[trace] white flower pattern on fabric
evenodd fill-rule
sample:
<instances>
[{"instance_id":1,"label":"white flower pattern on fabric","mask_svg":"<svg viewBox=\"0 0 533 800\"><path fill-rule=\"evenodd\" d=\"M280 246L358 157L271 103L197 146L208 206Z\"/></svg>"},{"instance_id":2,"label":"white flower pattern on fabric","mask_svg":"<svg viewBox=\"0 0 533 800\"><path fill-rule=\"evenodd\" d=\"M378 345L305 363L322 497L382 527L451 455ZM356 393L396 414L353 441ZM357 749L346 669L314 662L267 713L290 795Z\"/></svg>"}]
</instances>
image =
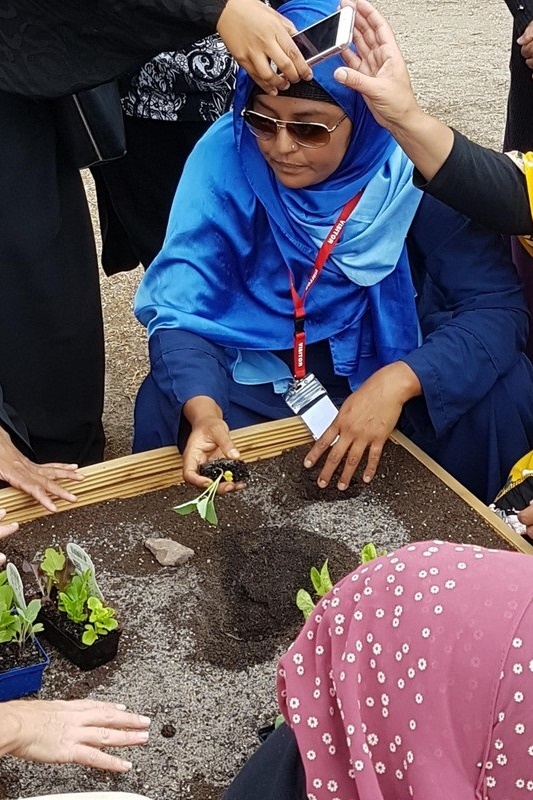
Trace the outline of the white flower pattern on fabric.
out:
<instances>
[{"instance_id":1,"label":"white flower pattern on fabric","mask_svg":"<svg viewBox=\"0 0 533 800\"><path fill-rule=\"evenodd\" d=\"M285 676L279 674L280 707L297 696L306 725L296 726L295 733L306 764L313 763L313 773L307 784L308 798L319 800L407 800L448 800L453 796L474 796L477 789L482 800L514 800L533 796L533 747L528 732L529 683L533 680L533 615L523 613L533 599L533 561L517 554L435 542L413 544L353 573L335 587L335 606L309 618L295 650L282 659ZM502 671L500 650L493 645L497 634L505 644L507 660ZM456 763L471 764L467 785L464 772L455 772ZM295 655L302 656L306 674L300 677ZM497 697L494 718L490 720L491 697ZM489 754L484 764L479 757L489 741ZM432 774L440 776L438 785L430 783ZM352 586L359 581L363 589L354 593ZM306 630L314 631L313 643L308 640ZM287 702L282 697L286 685L289 689ZM323 690L317 697L315 685Z\"/></svg>"}]
</instances>

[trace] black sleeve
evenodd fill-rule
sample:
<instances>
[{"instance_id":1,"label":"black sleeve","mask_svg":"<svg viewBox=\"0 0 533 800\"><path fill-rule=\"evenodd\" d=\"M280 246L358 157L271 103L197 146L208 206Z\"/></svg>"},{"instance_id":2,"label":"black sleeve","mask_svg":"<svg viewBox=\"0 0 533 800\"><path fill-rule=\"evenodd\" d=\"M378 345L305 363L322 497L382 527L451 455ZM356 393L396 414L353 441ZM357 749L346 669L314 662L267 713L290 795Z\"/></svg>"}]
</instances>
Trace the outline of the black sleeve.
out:
<instances>
[{"instance_id":1,"label":"black sleeve","mask_svg":"<svg viewBox=\"0 0 533 800\"><path fill-rule=\"evenodd\" d=\"M516 29L519 33L523 32L529 23L533 18L533 0L504 0L515 21Z\"/></svg>"},{"instance_id":2,"label":"black sleeve","mask_svg":"<svg viewBox=\"0 0 533 800\"><path fill-rule=\"evenodd\" d=\"M507 155L480 146L454 130L454 145L447 160L431 181L425 182L423 177L416 169L414 176L415 185L466 216L500 233L511 235L533 235L533 226L525 177Z\"/></svg>"},{"instance_id":3,"label":"black sleeve","mask_svg":"<svg viewBox=\"0 0 533 800\"><path fill-rule=\"evenodd\" d=\"M35 97L53 97L97 85L134 69L164 50L181 49L214 30L226 0L108 0L3 0L0 6L0 90Z\"/></svg>"}]
</instances>

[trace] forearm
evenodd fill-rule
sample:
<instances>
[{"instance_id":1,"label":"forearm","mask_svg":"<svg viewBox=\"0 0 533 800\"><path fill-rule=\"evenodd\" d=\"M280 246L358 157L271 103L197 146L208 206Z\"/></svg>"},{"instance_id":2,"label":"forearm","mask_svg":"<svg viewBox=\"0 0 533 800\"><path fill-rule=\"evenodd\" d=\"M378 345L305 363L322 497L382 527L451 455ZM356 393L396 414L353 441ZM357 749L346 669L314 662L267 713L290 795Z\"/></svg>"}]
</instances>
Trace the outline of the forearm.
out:
<instances>
[{"instance_id":1,"label":"forearm","mask_svg":"<svg viewBox=\"0 0 533 800\"><path fill-rule=\"evenodd\" d=\"M413 182L421 189L462 214L495 231L510 235L533 235L533 226L525 177L520 170L506 155L484 147L468 139L456 131L449 130L453 140L453 146L443 165L432 178L415 173Z\"/></svg>"},{"instance_id":2,"label":"forearm","mask_svg":"<svg viewBox=\"0 0 533 800\"><path fill-rule=\"evenodd\" d=\"M198 395L192 398L185 403L183 407L183 413L193 429L208 418L223 419L223 412L219 405L209 396Z\"/></svg>"},{"instance_id":3,"label":"forearm","mask_svg":"<svg viewBox=\"0 0 533 800\"><path fill-rule=\"evenodd\" d=\"M425 112L416 105L407 111L404 115L389 126L389 130L419 171L427 181L432 179L445 163L452 149L454 142L454 133L448 126Z\"/></svg>"}]
</instances>

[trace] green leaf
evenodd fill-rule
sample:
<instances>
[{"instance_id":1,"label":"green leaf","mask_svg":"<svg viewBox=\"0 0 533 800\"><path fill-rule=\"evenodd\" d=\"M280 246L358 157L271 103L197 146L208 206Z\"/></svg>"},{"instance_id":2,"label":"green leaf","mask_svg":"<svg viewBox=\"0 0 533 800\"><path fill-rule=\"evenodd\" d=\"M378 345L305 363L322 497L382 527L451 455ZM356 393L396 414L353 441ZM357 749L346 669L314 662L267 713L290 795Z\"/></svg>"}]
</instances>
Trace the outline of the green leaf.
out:
<instances>
[{"instance_id":1,"label":"green leaf","mask_svg":"<svg viewBox=\"0 0 533 800\"><path fill-rule=\"evenodd\" d=\"M300 589L297 593L296 598L296 604L298 608L303 614L305 620L310 616L314 609L315 605L312 599L310 594L304 589Z\"/></svg>"},{"instance_id":2,"label":"green leaf","mask_svg":"<svg viewBox=\"0 0 533 800\"><path fill-rule=\"evenodd\" d=\"M218 517L215 508L214 502L212 501L208 503L206 511L205 518L208 523L214 526L218 525Z\"/></svg>"},{"instance_id":3,"label":"green leaf","mask_svg":"<svg viewBox=\"0 0 533 800\"><path fill-rule=\"evenodd\" d=\"M316 567L313 566L310 571L310 576L315 592L319 594L322 586L320 574Z\"/></svg>"},{"instance_id":4,"label":"green leaf","mask_svg":"<svg viewBox=\"0 0 533 800\"><path fill-rule=\"evenodd\" d=\"M361 555L361 563L365 564L377 558L377 551L375 545L372 543L368 543L362 548Z\"/></svg>"},{"instance_id":5,"label":"green leaf","mask_svg":"<svg viewBox=\"0 0 533 800\"><path fill-rule=\"evenodd\" d=\"M187 515L193 513L197 508L197 504L196 499L192 501L188 501L184 503L174 507L172 510L181 515Z\"/></svg>"},{"instance_id":6,"label":"green leaf","mask_svg":"<svg viewBox=\"0 0 533 800\"><path fill-rule=\"evenodd\" d=\"M85 625L85 631L82 636L82 643L87 646L91 646L96 641L98 637L92 625Z\"/></svg>"},{"instance_id":7,"label":"green leaf","mask_svg":"<svg viewBox=\"0 0 533 800\"><path fill-rule=\"evenodd\" d=\"M57 551L53 548L47 548L45 551L45 555L40 565L42 571L49 577L53 579L55 572L61 571L65 565L65 554L61 551Z\"/></svg>"},{"instance_id":8,"label":"green leaf","mask_svg":"<svg viewBox=\"0 0 533 800\"><path fill-rule=\"evenodd\" d=\"M203 497L197 501L197 507L198 513L201 518L205 520L207 515L207 512L209 504L209 497Z\"/></svg>"},{"instance_id":9,"label":"green leaf","mask_svg":"<svg viewBox=\"0 0 533 800\"><path fill-rule=\"evenodd\" d=\"M274 728L276 729L282 725L285 721L285 720L282 714L278 714L275 719L274 724Z\"/></svg>"},{"instance_id":10,"label":"green leaf","mask_svg":"<svg viewBox=\"0 0 533 800\"><path fill-rule=\"evenodd\" d=\"M13 591L13 594L16 606L20 609L25 609L27 604L24 595L24 590L21 577L19 572L15 565L11 563L8 563L6 569L8 582Z\"/></svg>"},{"instance_id":11,"label":"green leaf","mask_svg":"<svg viewBox=\"0 0 533 800\"><path fill-rule=\"evenodd\" d=\"M320 574L321 590L320 588L319 596L323 596L329 592L333 587L332 581L329 574L328 564L328 560L327 558L321 569Z\"/></svg>"}]
</instances>

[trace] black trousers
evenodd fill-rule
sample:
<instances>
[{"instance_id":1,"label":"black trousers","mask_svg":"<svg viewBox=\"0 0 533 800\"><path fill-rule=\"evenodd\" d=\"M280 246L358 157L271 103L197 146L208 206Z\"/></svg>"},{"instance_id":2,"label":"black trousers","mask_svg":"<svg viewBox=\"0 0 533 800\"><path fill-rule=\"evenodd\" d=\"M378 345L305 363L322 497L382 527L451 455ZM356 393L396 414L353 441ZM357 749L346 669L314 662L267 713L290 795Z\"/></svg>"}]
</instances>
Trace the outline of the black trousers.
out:
<instances>
[{"instance_id":1,"label":"black trousers","mask_svg":"<svg viewBox=\"0 0 533 800\"><path fill-rule=\"evenodd\" d=\"M147 268L162 247L174 194L187 158L197 142L209 127L210 122L169 122L125 116L127 154L119 160L95 167L92 171L96 186L103 243L102 264L107 275L134 268L140 263Z\"/></svg>"},{"instance_id":2,"label":"black trousers","mask_svg":"<svg viewBox=\"0 0 533 800\"><path fill-rule=\"evenodd\" d=\"M305 776L301 759L293 732L287 725L283 724L271 734L245 764L221 800L306 800Z\"/></svg>"}]
</instances>

